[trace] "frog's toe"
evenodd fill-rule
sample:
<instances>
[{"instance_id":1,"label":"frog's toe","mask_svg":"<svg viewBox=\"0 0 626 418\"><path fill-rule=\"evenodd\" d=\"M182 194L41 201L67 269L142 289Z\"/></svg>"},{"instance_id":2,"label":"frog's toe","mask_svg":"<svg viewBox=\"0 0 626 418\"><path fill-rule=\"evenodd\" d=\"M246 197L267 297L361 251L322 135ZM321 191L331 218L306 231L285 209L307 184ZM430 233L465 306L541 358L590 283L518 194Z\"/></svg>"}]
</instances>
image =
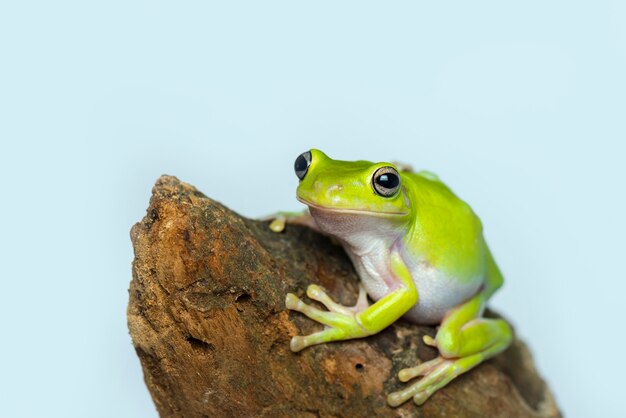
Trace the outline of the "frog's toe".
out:
<instances>
[{"instance_id":1,"label":"frog's toe","mask_svg":"<svg viewBox=\"0 0 626 418\"><path fill-rule=\"evenodd\" d=\"M413 401L419 406L423 405L428 399L431 395L432 394L425 391L417 394L413 396Z\"/></svg>"},{"instance_id":2,"label":"frog's toe","mask_svg":"<svg viewBox=\"0 0 626 418\"><path fill-rule=\"evenodd\" d=\"M438 366L445 361L442 357L438 357L434 359L423 363L422 363L417 366L409 368L403 369L398 373L398 377L401 382L406 382L416 377L420 376L424 376L428 374L434 370Z\"/></svg>"},{"instance_id":3,"label":"frog's toe","mask_svg":"<svg viewBox=\"0 0 626 418\"><path fill-rule=\"evenodd\" d=\"M311 299L321 303L331 312L339 313L345 315L352 315L353 311L351 308L342 305L333 301L330 297L319 285L311 284L307 289L307 296Z\"/></svg>"},{"instance_id":4,"label":"frog's toe","mask_svg":"<svg viewBox=\"0 0 626 418\"><path fill-rule=\"evenodd\" d=\"M323 330L306 336L293 336L290 343L291 350L295 352L300 351L305 348L310 346L343 339L347 336L346 330L340 328L328 327Z\"/></svg>"},{"instance_id":5,"label":"frog's toe","mask_svg":"<svg viewBox=\"0 0 626 418\"><path fill-rule=\"evenodd\" d=\"M446 370L448 365L445 365L444 369L439 373L432 373L421 380L414 385L414 391L413 400L417 405L421 405L429 399L431 395L448 384L457 375L452 372Z\"/></svg>"},{"instance_id":6,"label":"frog's toe","mask_svg":"<svg viewBox=\"0 0 626 418\"><path fill-rule=\"evenodd\" d=\"M300 312L304 314L310 318L321 322L320 319L324 317L325 312L322 311L307 304L294 294L288 293L285 300L285 304L288 309L293 310Z\"/></svg>"},{"instance_id":7,"label":"frog's toe","mask_svg":"<svg viewBox=\"0 0 626 418\"><path fill-rule=\"evenodd\" d=\"M432 347L437 347L437 343L435 339L432 337L428 335L424 335L423 338L423 340L424 344L425 344Z\"/></svg>"},{"instance_id":8,"label":"frog's toe","mask_svg":"<svg viewBox=\"0 0 626 418\"><path fill-rule=\"evenodd\" d=\"M286 296L285 303L286 307L291 310L295 310L299 311L301 306L305 304L296 295L292 293L288 293Z\"/></svg>"},{"instance_id":9,"label":"frog's toe","mask_svg":"<svg viewBox=\"0 0 626 418\"><path fill-rule=\"evenodd\" d=\"M308 286L307 291L307 295L310 299L321 301L319 300L328 297L326 293L320 286L315 284L312 284Z\"/></svg>"},{"instance_id":10,"label":"frog's toe","mask_svg":"<svg viewBox=\"0 0 626 418\"><path fill-rule=\"evenodd\" d=\"M454 366L454 361L448 360L439 357L435 359L424 363L412 368L402 370L399 375L400 380L405 381L417 376L424 376L421 380L402 390L389 394L387 400L390 406L398 406L403 403L412 398L416 404L421 405L434 393L452 380L458 374Z\"/></svg>"},{"instance_id":11,"label":"frog's toe","mask_svg":"<svg viewBox=\"0 0 626 418\"><path fill-rule=\"evenodd\" d=\"M285 230L286 219L285 216L278 215L277 217L270 222L269 227L271 231L279 233Z\"/></svg>"},{"instance_id":12,"label":"frog's toe","mask_svg":"<svg viewBox=\"0 0 626 418\"><path fill-rule=\"evenodd\" d=\"M298 352L307 347L306 341L306 337L300 336L293 336L290 342L290 348L292 352Z\"/></svg>"},{"instance_id":13,"label":"frog's toe","mask_svg":"<svg viewBox=\"0 0 626 418\"><path fill-rule=\"evenodd\" d=\"M393 392L387 396L387 402L391 407L395 407L399 406L405 402L408 398L408 397L403 396L401 392Z\"/></svg>"},{"instance_id":14,"label":"frog's toe","mask_svg":"<svg viewBox=\"0 0 626 418\"><path fill-rule=\"evenodd\" d=\"M340 311L323 311L305 303L295 295L289 292L286 297L285 304L288 309L297 311L318 322L329 327L331 327L343 329L349 326L355 320L351 314L348 315Z\"/></svg>"},{"instance_id":15,"label":"frog's toe","mask_svg":"<svg viewBox=\"0 0 626 418\"><path fill-rule=\"evenodd\" d=\"M418 382L402 390L389 394L387 398L387 402L391 407L396 407L413 398L414 402L419 405L423 404L439 387L443 387L444 384L435 388L423 379Z\"/></svg>"}]
</instances>

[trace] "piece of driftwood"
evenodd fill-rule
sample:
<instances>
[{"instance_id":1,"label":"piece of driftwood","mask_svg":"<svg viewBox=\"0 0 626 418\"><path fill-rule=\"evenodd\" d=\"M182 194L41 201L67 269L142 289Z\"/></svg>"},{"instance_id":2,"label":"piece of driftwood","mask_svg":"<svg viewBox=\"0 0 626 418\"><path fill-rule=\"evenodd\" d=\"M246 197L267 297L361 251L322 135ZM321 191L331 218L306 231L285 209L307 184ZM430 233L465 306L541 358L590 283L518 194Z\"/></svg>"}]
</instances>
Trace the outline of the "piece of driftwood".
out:
<instances>
[{"instance_id":1,"label":"piece of driftwood","mask_svg":"<svg viewBox=\"0 0 626 418\"><path fill-rule=\"evenodd\" d=\"M142 364L146 383L161 417L508 417L559 417L560 413L547 386L537 373L527 348L518 338L507 351L455 380L420 407L410 402L394 410L385 403L386 394L403 386L397 379L397 371L435 357L436 351L421 342L424 335L434 336L435 329L400 321L379 334L365 339L319 345L295 354L289 350L290 337L319 330L321 326L297 313L287 311L284 305L285 294L293 292L304 298L307 285L314 282L326 288L334 298L344 304L354 304L358 290L356 273L342 249L326 238L304 227L289 225L284 233L270 232L267 223L243 218L174 177L164 175L156 182L146 217L132 228L131 235L135 256L129 293L128 322L133 343Z\"/></svg>"}]
</instances>

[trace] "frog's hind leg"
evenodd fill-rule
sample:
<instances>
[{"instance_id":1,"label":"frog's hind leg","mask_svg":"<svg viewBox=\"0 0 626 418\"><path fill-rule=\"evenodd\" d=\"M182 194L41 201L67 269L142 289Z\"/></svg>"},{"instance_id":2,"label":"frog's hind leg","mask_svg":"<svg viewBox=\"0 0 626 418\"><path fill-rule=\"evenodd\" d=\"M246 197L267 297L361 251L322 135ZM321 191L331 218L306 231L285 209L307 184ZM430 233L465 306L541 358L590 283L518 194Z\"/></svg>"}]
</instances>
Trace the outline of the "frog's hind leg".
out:
<instances>
[{"instance_id":1,"label":"frog's hind leg","mask_svg":"<svg viewBox=\"0 0 626 418\"><path fill-rule=\"evenodd\" d=\"M485 360L494 356L506 349L509 345L512 337L511 329L503 319L489 319L480 317L485 303L485 294L481 293L462 305L451 311L444 319L435 339L427 342L439 348L440 356L432 360L412 368L404 369L399 372L399 379L404 382L418 376L423 376L421 380L400 391L392 393L388 396L388 403L392 406L397 406L412 398L419 405L423 404L432 394L443 387L460 374L468 371Z\"/></svg>"}]
</instances>

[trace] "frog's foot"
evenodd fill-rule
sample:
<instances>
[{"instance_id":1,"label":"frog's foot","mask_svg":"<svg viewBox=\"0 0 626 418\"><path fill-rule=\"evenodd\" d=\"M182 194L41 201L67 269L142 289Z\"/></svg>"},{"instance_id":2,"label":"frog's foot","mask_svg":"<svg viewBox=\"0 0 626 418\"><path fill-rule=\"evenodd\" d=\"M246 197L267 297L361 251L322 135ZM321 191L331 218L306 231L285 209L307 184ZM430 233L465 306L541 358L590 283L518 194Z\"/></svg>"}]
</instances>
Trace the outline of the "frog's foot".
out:
<instances>
[{"instance_id":1,"label":"frog's foot","mask_svg":"<svg viewBox=\"0 0 626 418\"><path fill-rule=\"evenodd\" d=\"M504 350L508 346L510 339L505 335L502 339L480 352L462 357L447 358L440 355L439 357L421 364L415 367L404 369L399 372L398 376L401 381L405 382L422 375L422 379L405 389L388 395L387 401L390 406L398 406L412 397L416 404L421 405L435 392L448 384L451 380L475 367L486 359L490 358Z\"/></svg>"},{"instance_id":2,"label":"frog's foot","mask_svg":"<svg viewBox=\"0 0 626 418\"><path fill-rule=\"evenodd\" d=\"M482 357L478 354L462 358L450 359L446 359L441 356L412 368L404 369L400 371L398 376L401 381L405 382L417 376L423 376L422 379L405 389L389 394L387 398L388 404L393 407L398 406L412 398L417 405L421 405L434 393L446 385L457 376L467 371L482 361Z\"/></svg>"},{"instance_id":3,"label":"frog's foot","mask_svg":"<svg viewBox=\"0 0 626 418\"><path fill-rule=\"evenodd\" d=\"M370 334L359 324L356 318L356 314L367 307L367 297L364 289L361 287L358 301L356 305L352 307L347 307L333 301L322 288L316 285L310 285L307 289L307 296L313 300L321 302L329 311L323 311L305 303L292 293L286 294L286 308L303 313L308 317L324 325L326 329L306 336L294 336L291 341L290 346L291 350L295 352L299 351L309 346L327 342L362 337Z\"/></svg>"},{"instance_id":4,"label":"frog's foot","mask_svg":"<svg viewBox=\"0 0 626 418\"><path fill-rule=\"evenodd\" d=\"M419 381L402 390L388 395L387 402L392 406L398 406L412 397L416 404L421 405L434 393L446 385L457 376L468 371L483 361L496 355L506 349L510 343L512 336L511 330L507 323L500 319L476 318L484 307L485 293L480 293L473 298L449 312L442 323L435 338L428 336L423 337L423 341L428 345L437 347L440 354L438 358L399 372L399 379L404 382L418 376L423 376Z\"/></svg>"}]
</instances>

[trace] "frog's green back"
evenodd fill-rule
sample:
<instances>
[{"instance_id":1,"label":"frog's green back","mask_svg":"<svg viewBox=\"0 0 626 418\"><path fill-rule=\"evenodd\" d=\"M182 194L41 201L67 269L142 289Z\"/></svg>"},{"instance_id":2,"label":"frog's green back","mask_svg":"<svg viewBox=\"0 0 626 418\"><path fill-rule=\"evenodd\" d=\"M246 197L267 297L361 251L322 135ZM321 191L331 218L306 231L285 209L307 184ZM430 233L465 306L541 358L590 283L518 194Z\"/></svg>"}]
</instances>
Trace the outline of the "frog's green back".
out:
<instances>
[{"instance_id":1,"label":"frog's green back","mask_svg":"<svg viewBox=\"0 0 626 418\"><path fill-rule=\"evenodd\" d=\"M429 172L421 172L417 173L403 172L401 175L411 197L413 223L405 239L407 246L416 251L435 267L452 275L460 280L473 279L478 275L486 275L488 250L482 235L482 224L469 205L459 198L435 175Z\"/></svg>"}]
</instances>

